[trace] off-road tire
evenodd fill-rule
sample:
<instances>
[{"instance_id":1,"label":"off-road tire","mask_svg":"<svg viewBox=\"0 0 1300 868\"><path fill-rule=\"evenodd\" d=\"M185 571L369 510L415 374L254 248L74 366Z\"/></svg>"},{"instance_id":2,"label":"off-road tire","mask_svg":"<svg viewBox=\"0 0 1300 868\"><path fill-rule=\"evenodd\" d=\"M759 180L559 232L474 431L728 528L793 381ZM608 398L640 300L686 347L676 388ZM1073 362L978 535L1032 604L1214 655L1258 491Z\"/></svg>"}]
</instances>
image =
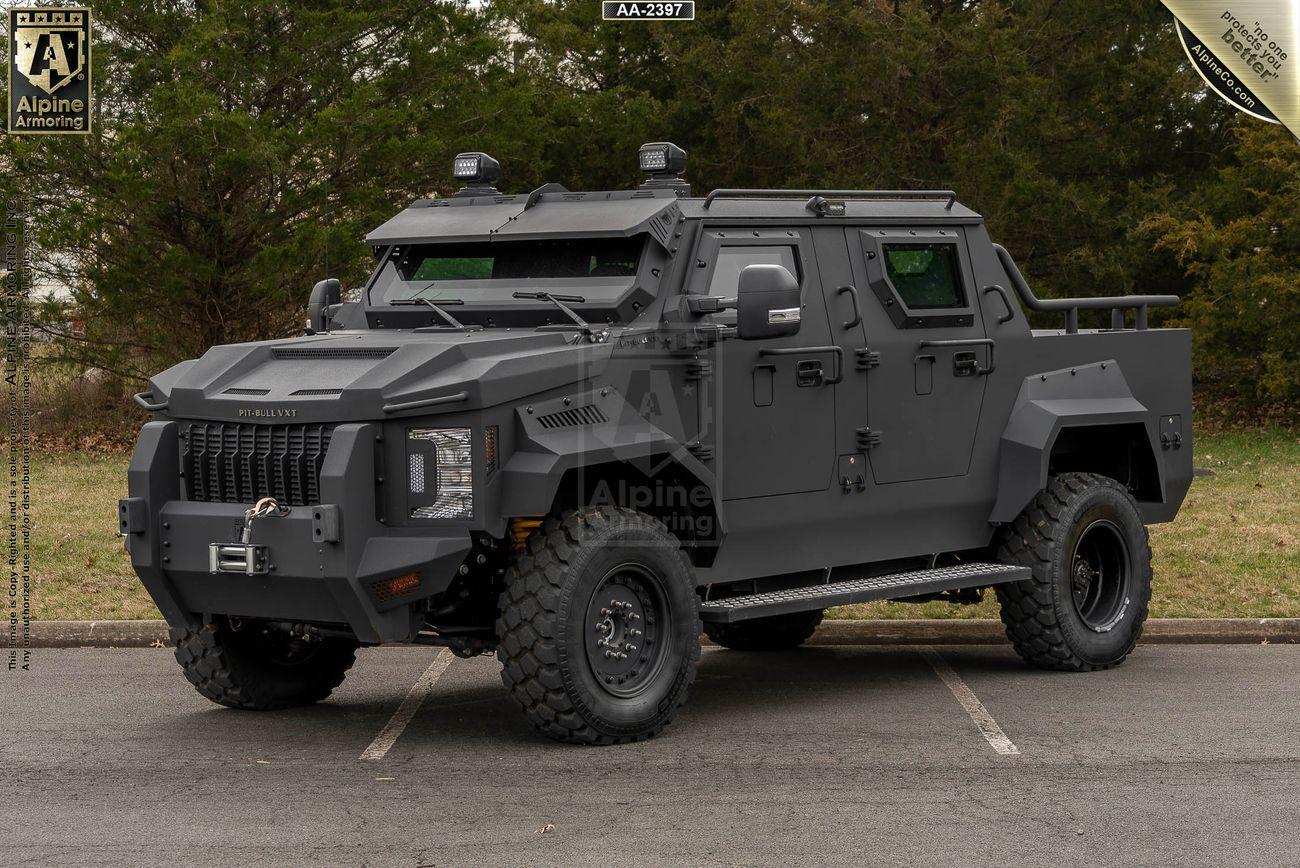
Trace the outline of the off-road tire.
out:
<instances>
[{"instance_id":1,"label":"off-road tire","mask_svg":"<svg viewBox=\"0 0 1300 868\"><path fill-rule=\"evenodd\" d=\"M1148 611L1152 576L1148 535L1135 501L1119 482L1097 474L1072 472L1055 475L1017 519L998 533L996 558L1002 563L1025 565L1033 570L1031 580L995 586L1008 638L1022 658L1038 668L1068 671L1095 671L1120 664L1138 643ZM1126 591L1117 599L1113 625L1101 632L1088 625L1075 602L1073 568L1080 535L1099 521L1112 525L1124 544L1129 568Z\"/></svg>"},{"instance_id":2,"label":"off-road tire","mask_svg":"<svg viewBox=\"0 0 1300 868\"><path fill-rule=\"evenodd\" d=\"M695 677L700 654L699 600L690 563L677 541L658 520L627 508L600 507L572 511L546 520L531 536L508 570L496 627L503 683L535 728L550 738L570 743L604 745L643 740L657 734L673 719ZM668 615L656 630L656 664L641 696L625 697L608 693L586 646L591 608L597 605L596 592L627 564L653 571L661 586Z\"/></svg>"},{"instance_id":3,"label":"off-road tire","mask_svg":"<svg viewBox=\"0 0 1300 868\"><path fill-rule=\"evenodd\" d=\"M290 663L275 659L264 643L277 639L264 637L256 621L234 630L223 620L205 623L196 630L172 631L175 655L187 678L203 696L220 705L244 710L273 710L301 706L324 700L341 684L347 671L355 661L356 642L334 637L318 640L304 656Z\"/></svg>"},{"instance_id":4,"label":"off-road tire","mask_svg":"<svg viewBox=\"0 0 1300 868\"><path fill-rule=\"evenodd\" d=\"M810 638L823 619L824 610L813 610L728 623L704 623L704 634L715 643L729 649L741 651L782 651L797 648Z\"/></svg>"}]
</instances>

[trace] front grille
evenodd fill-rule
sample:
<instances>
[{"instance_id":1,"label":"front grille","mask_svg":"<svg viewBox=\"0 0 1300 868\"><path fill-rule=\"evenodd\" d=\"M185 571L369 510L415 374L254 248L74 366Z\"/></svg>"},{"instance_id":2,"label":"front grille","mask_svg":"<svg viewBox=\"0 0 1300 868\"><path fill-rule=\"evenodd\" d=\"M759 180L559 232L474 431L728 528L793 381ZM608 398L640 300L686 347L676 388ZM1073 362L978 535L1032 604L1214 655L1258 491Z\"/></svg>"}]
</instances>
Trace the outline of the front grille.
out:
<instances>
[{"instance_id":1,"label":"front grille","mask_svg":"<svg viewBox=\"0 0 1300 868\"><path fill-rule=\"evenodd\" d=\"M183 464L187 482L187 496L191 501L248 503L269 495L285 506L315 505L320 502L319 477L333 429L327 425L270 425L195 422L182 429Z\"/></svg>"}]
</instances>

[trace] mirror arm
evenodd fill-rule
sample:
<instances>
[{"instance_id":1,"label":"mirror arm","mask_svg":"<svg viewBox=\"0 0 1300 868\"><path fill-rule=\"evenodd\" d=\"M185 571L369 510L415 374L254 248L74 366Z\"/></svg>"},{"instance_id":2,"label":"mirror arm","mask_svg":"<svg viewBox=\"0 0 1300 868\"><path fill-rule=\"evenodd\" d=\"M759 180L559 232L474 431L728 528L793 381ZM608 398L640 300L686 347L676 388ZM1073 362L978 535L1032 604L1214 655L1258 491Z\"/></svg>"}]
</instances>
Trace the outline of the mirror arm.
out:
<instances>
[{"instance_id":1,"label":"mirror arm","mask_svg":"<svg viewBox=\"0 0 1300 868\"><path fill-rule=\"evenodd\" d=\"M736 309L738 305L738 299L734 297L730 298L715 296L687 296L687 307L691 314L699 316L726 310Z\"/></svg>"}]
</instances>

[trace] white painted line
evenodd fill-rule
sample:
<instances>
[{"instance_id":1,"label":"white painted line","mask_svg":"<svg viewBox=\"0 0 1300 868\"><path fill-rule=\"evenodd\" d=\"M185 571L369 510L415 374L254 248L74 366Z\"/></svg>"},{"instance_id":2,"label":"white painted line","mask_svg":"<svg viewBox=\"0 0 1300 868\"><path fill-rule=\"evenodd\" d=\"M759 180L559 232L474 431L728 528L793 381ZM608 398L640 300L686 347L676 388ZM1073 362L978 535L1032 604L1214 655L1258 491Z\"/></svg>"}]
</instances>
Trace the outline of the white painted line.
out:
<instances>
[{"instance_id":1,"label":"white painted line","mask_svg":"<svg viewBox=\"0 0 1300 868\"><path fill-rule=\"evenodd\" d=\"M432 662L409 691L386 725L361 755L360 760L378 760L383 759L432 691L436 683L453 660L453 655L447 648L441 648Z\"/></svg>"},{"instance_id":2,"label":"white painted line","mask_svg":"<svg viewBox=\"0 0 1300 868\"><path fill-rule=\"evenodd\" d=\"M1007 755L1018 755L1020 751L1005 734L991 714L970 688L940 654L931 647L923 646L917 649L948 688L970 717L989 744L997 753Z\"/></svg>"}]
</instances>

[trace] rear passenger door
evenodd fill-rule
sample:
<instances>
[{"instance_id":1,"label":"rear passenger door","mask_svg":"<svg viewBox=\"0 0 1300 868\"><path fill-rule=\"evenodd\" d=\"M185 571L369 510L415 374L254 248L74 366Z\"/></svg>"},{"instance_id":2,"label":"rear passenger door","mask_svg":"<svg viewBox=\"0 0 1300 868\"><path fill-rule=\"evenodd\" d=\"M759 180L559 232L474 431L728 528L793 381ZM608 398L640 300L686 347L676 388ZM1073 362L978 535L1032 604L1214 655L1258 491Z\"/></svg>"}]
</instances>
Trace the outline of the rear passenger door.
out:
<instances>
[{"instance_id":1,"label":"rear passenger door","mask_svg":"<svg viewBox=\"0 0 1300 868\"><path fill-rule=\"evenodd\" d=\"M830 482L835 452L835 381L844 374L842 352L831 343L819 276L809 231L805 229L708 228L703 231L688 292L735 298L740 270L751 264L777 264L786 268L800 281L803 306L800 331L796 335L766 340L743 340L733 337L718 342L713 349L713 376L704 380L709 389L700 419L713 421L712 439L723 499L731 500L824 491ZM716 324L735 326L735 310L710 315Z\"/></svg>"},{"instance_id":2,"label":"rear passenger door","mask_svg":"<svg viewBox=\"0 0 1300 868\"><path fill-rule=\"evenodd\" d=\"M866 453L876 484L963 476L968 473L987 379L995 360L995 349L985 333L964 235L959 228L847 228L846 235L869 349L879 353L879 364L867 373L869 427L878 440Z\"/></svg>"}]
</instances>

